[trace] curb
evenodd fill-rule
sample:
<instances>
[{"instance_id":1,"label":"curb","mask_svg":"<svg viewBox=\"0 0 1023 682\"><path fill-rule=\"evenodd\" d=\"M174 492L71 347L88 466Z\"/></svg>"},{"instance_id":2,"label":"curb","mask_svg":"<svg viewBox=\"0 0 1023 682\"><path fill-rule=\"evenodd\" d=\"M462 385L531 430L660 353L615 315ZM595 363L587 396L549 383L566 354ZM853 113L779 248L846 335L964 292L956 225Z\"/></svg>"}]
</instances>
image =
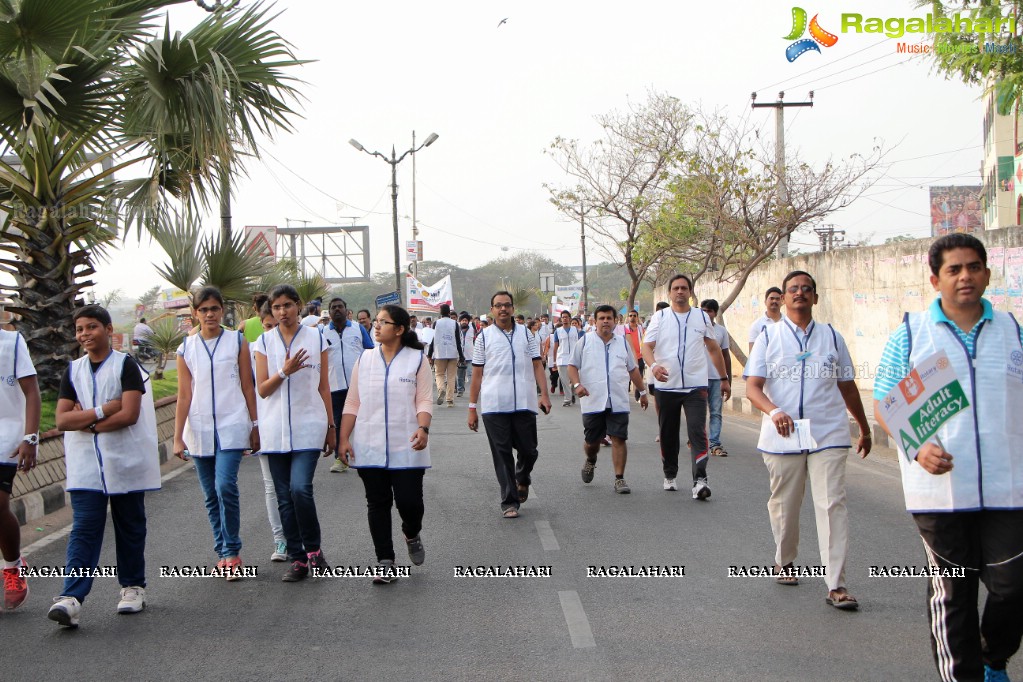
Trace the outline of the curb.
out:
<instances>
[{"instance_id":1,"label":"curb","mask_svg":"<svg viewBox=\"0 0 1023 682\"><path fill-rule=\"evenodd\" d=\"M24 526L37 519L52 513L70 505L70 496L65 490L65 482L62 481L14 498L10 502L10 507L20 526ZM158 444L159 461L161 466L169 461L173 444L172 440L168 439Z\"/></svg>"}]
</instances>

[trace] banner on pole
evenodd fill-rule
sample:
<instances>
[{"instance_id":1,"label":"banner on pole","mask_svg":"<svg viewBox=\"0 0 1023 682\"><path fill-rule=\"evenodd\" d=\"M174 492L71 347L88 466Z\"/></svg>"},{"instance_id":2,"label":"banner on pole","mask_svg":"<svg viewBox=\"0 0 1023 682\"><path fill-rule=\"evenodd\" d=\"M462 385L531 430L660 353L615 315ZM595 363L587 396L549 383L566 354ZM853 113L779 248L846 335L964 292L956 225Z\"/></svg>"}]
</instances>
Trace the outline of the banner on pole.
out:
<instances>
[{"instance_id":1,"label":"banner on pole","mask_svg":"<svg viewBox=\"0 0 1023 682\"><path fill-rule=\"evenodd\" d=\"M452 285L450 275L446 276L441 280L429 288L412 275L406 275L407 289L408 310L438 313L441 305L446 303L453 308Z\"/></svg>"}]
</instances>

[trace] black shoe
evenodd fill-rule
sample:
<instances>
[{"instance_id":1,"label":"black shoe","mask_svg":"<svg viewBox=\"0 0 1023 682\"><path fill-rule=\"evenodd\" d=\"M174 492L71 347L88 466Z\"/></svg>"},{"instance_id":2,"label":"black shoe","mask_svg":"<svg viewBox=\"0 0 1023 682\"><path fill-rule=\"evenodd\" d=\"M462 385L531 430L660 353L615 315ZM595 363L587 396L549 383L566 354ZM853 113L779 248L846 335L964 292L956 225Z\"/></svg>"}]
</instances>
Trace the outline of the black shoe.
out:
<instances>
[{"instance_id":1,"label":"black shoe","mask_svg":"<svg viewBox=\"0 0 1023 682\"><path fill-rule=\"evenodd\" d=\"M406 539L410 559L413 564L418 566L423 564L425 560L426 554L420 535L410 539Z\"/></svg>"},{"instance_id":2,"label":"black shoe","mask_svg":"<svg viewBox=\"0 0 1023 682\"><path fill-rule=\"evenodd\" d=\"M315 576L329 573L330 568L323 555L322 550L317 550L315 553L307 553L309 570Z\"/></svg>"},{"instance_id":3,"label":"black shoe","mask_svg":"<svg viewBox=\"0 0 1023 682\"><path fill-rule=\"evenodd\" d=\"M395 570L394 561L390 560L380 560L377 567L378 574L373 577L373 584L390 584L398 580L398 577Z\"/></svg>"},{"instance_id":4,"label":"black shoe","mask_svg":"<svg viewBox=\"0 0 1023 682\"><path fill-rule=\"evenodd\" d=\"M282 577L282 582L297 582L303 580L309 576L309 568L308 563L299 561L292 561L292 563L287 572Z\"/></svg>"}]
</instances>

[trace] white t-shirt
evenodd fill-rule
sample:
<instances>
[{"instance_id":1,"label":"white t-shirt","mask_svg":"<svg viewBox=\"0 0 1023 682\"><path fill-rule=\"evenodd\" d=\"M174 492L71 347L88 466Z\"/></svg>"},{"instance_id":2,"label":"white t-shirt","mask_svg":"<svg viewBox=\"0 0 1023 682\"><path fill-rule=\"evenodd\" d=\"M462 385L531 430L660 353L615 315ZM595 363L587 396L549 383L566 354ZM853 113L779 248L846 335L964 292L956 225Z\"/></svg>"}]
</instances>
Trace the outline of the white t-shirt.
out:
<instances>
[{"instance_id":1,"label":"white t-shirt","mask_svg":"<svg viewBox=\"0 0 1023 682\"><path fill-rule=\"evenodd\" d=\"M729 348L729 336L725 327L714 322L710 330L711 334L726 355ZM710 352L708 348L708 371L709 379L713 380L722 378L719 374L713 361L710 357Z\"/></svg>"},{"instance_id":2,"label":"white t-shirt","mask_svg":"<svg viewBox=\"0 0 1023 682\"><path fill-rule=\"evenodd\" d=\"M765 314L754 321L751 326L749 332L749 343L755 343L757 338L766 326L772 325L777 323Z\"/></svg>"},{"instance_id":3,"label":"white t-shirt","mask_svg":"<svg viewBox=\"0 0 1023 682\"><path fill-rule=\"evenodd\" d=\"M300 323L305 326L313 327L317 327L320 323L321 319L319 315L307 315L301 319Z\"/></svg>"}]
</instances>

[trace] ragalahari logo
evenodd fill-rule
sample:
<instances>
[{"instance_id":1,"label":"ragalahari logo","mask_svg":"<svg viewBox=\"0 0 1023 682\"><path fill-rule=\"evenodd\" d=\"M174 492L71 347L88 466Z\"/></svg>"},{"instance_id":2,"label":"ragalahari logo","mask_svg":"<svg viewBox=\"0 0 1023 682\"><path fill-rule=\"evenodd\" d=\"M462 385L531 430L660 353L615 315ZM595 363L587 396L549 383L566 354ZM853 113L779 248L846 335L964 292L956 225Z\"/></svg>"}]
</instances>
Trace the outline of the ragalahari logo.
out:
<instances>
[{"instance_id":1,"label":"ragalahari logo","mask_svg":"<svg viewBox=\"0 0 1023 682\"><path fill-rule=\"evenodd\" d=\"M821 28L818 22L818 15L814 15L807 28L807 14L805 10L799 7L792 7L792 31L783 39L796 41L787 47L785 53L788 61L793 62L801 55L809 51L821 52L818 44L828 47L834 46L838 41L837 36ZM801 38L808 27L811 38Z\"/></svg>"}]
</instances>

